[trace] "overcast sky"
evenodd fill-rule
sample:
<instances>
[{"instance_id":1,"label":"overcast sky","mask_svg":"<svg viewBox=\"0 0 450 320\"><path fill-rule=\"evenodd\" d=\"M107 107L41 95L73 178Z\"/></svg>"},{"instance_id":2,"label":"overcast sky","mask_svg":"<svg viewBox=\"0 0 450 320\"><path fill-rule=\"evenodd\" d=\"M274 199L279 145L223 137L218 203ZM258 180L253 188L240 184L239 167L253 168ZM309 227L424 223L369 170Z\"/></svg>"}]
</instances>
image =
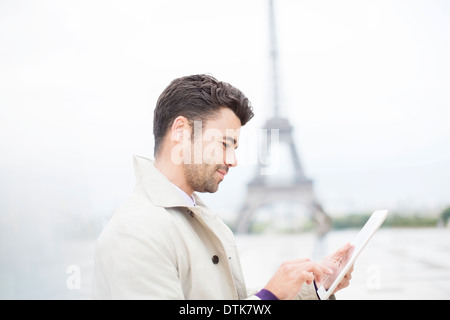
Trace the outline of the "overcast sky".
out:
<instances>
[{"instance_id":1,"label":"overcast sky","mask_svg":"<svg viewBox=\"0 0 450 320\"><path fill-rule=\"evenodd\" d=\"M43 208L53 208L55 201L80 203L71 210L104 214L111 211L131 193L134 182L131 155L153 156L152 113L157 97L172 79L189 74L208 73L241 89L252 101L256 116L243 130L241 139L250 146L248 138L262 126L271 113L268 25L268 1L256 0L237 1L193 0L136 1L88 0L21 1L0 1L0 188L4 212L13 212L15 208L34 199ZM394 210L436 209L450 204L450 2L425 0L355 1L321 1L275 0L280 60L282 112L295 128L296 143L307 175L314 180L316 193L330 213L337 213L386 208ZM235 212L244 198L245 184L252 177L254 165L243 148L240 168L232 169L216 194L204 196L211 206L223 212Z\"/></svg>"}]
</instances>

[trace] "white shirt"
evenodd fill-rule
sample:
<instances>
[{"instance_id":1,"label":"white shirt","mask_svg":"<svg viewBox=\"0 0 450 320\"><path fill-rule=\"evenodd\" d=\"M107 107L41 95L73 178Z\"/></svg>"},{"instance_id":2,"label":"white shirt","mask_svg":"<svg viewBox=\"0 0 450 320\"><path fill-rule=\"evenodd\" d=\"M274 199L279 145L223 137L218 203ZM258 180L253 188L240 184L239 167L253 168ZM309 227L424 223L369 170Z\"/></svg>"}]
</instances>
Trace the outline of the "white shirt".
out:
<instances>
[{"instance_id":1,"label":"white shirt","mask_svg":"<svg viewBox=\"0 0 450 320\"><path fill-rule=\"evenodd\" d=\"M176 184L171 183L179 192L182 197L185 201L188 206L196 206L195 199L187 194L182 189L175 185Z\"/></svg>"}]
</instances>

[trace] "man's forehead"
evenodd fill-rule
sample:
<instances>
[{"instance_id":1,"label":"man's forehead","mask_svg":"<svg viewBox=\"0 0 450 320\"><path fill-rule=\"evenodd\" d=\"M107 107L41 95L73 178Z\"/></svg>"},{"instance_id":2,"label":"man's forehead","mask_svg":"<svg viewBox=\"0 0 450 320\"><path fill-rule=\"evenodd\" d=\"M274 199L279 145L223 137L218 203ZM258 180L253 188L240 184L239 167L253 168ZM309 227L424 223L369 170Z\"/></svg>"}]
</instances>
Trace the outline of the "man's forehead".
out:
<instances>
[{"instance_id":1,"label":"man's forehead","mask_svg":"<svg viewBox=\"0 0 450 320\"><path fill-rule=\"evenodd\" d=\"M239 119L227 118L222 118L218 117L218 118L209 119L203 123L203 130L217 130L221 132L224 137L229 137L238 140L240 133L241 126Z\"/></svg>"},{"instance_id":2,"label":"man's forehead","mask_svg":"<svg viewBox=\"0 0 450 320\"><path fill-rule=\"evenodd\" d=\"M196 132L201 133L203 140L208 141L225 141L230 144L236 147L239 143L240 129L241 129L240 125L236 127L227 127L222 124L217 122L213 120L209 120L205 122L197 121L194 122L194 136Z\"/></svg>"},{"instance_id":3,"label":"man's forehead","mask_svg":"<svg viewBox=\"0 0 450 320\"><path fill-rule=\"evenodd\" d=\"M240 132L240 128L224 128L213 126L204 126L202 132L204 139L208 139L213 136L216 140L217 139L225 140L235 145L238 144L239 140Z\"/></svg>"}]
</instances>

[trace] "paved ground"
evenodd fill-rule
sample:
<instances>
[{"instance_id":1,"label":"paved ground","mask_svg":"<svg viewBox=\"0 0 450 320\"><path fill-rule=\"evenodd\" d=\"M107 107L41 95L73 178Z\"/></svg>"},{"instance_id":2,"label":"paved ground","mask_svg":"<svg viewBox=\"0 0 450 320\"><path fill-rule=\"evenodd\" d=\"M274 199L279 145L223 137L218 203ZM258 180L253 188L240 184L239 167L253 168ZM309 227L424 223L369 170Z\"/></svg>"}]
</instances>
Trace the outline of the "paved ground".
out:
<instances>
[{"instance_id":1,"label":"paved ground","mask_svg":"<svg viewBox=\"0 0 450 320\"><path fill-rule=\"evenodd\" d=\"M336 294L338 299L450 299L450 229L381 229L375 235L357 260L350 287ZM319 255L314 252L315 242L313 235L307 235L238 236L237 240L241 255L241 260L248 287L262 287L282 261L303 257L315 258L319 259ZM324 241L325 253L332 252L342 244L356 236L357 231L340 231L330 233Z\"/></svg>"},{"instance_id":2,"label":"paved ground","mask_svg":"<svg viewBox=\"0 0 450 320\"><path fill-rule=\"evenodd\" d=\"M350 286L337 294L337 299L450 299L450 229L381 229L376 233L358 259ZM44 251L39 251L35 254L21 254L20 259L16 257L16 263L0 275L0 299L92 299L92 292L93 240L75 242L55 244L52 248L47 246ZM236 237L242 266L248 287L258 289L265 285L282 261L304 257L320 260L320 256L333 252L344 243L353 239L358 230L331 232L320 247L315 241L313 234L288 235L240 235Z\"/></svg>"}]
</instances>

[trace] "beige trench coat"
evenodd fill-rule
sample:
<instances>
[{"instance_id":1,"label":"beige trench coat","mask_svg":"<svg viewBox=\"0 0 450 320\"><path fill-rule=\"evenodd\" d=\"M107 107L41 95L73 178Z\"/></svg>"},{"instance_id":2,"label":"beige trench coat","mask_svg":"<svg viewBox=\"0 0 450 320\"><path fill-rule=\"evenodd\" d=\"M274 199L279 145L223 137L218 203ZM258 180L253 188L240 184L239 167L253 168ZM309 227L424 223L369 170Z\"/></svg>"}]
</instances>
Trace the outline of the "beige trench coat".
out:
<instances>
[{"instance_id":1,"label":"beige trench coat","mask_svg":"<svg viewBox=\"0 0 450 320\"><path fill-rule=\"evenodd\" d=\"M134 160L136 177L136 187L131 197L115 212L98 239L95 247L93 289L94 299L237 299L256 298L256 296L249 296L245 285L233 234L216 213L212 212L194 192L196 206L188 207L178 191L173 187L167 178L154 167L151 160L135 156ZM303 299L317 299L314 286L304 284L298 297ZM261 279L266 282L270 279Z\"/></svg>"}]
</instances>

